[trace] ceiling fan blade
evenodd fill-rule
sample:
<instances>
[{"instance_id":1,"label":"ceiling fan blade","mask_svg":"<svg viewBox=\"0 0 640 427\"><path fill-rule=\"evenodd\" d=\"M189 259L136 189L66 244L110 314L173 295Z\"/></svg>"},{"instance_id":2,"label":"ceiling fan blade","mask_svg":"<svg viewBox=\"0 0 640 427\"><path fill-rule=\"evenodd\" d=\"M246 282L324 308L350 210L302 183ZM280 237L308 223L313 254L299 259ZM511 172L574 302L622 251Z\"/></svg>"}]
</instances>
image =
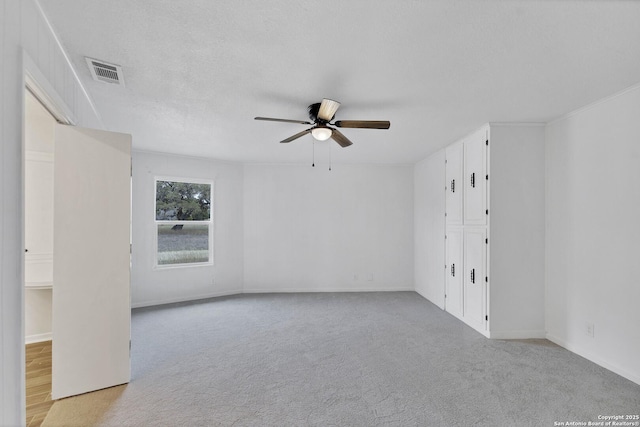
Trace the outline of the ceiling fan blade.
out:
<instances>
[{"instance_id":1,"label":"ceiling fan blade","mask_svg":"<svg viewBox=\"0 0 640 427\"><path fill-rule=\"evenodd\" d=\"M327 122L332 120L341 104L339 102L325 98L321 102L317 116L318 118Z\"/></svg>"},{"instance_id":2,"label":"ceiling fan blade","mask_svg":"<svg viewBox=\"0 0 640 427\"><path fill-rule=\"evenodd\" d=\"M255 117L255 120L269 121L282 122L293 123L302 124L306 124L310 125L314 123L306 121L295 120L287 119L270 118L266 117Z\"/></svg>"},{"instance_id":3,"label":"ceiling fan blade","mask_svg":"<svg viewBox=\"0 0 640 427\"><path fill-rule=\"evenodd\" d=\"M282 143L288 143L305 135L311 132L311 129L307 129L292 136L284 140L280 141Z\"/></svg>"},{"instance_id":4,"label":"ceiling fan blade","mask_svg":"<svg viewBox=\"0 0 640 427\"><path fill-rule=\"evenodd\" d=\"M331 138L335 140L342 148L347 147L353 144L350 140L339 131L336 129L332 129L332 133Z\"/></svg>"},{"instance_id":5,"label":"ceiling fan blade","mask_svg":"<svg viewBox=\"0 0 640 427\"><path fill-rule=\"evenodd\" d=\"M351 120L343 120L341 121L337 121L333 124L337 127L346 128L356 128L379 129L390 129L390 121L373 121Z\"/></svg>"}]
</instances>

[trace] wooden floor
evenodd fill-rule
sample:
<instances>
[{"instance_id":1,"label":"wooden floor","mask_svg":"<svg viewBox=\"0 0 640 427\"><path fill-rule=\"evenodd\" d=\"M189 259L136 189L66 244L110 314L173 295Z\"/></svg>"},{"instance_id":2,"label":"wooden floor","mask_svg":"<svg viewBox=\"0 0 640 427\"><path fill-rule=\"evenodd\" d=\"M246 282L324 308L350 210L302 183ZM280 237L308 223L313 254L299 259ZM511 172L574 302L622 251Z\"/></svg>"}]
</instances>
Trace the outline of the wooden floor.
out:
<instances>
[{"instance_id":1,"label":"wooden floor","mask_svg":"<svg viewBox=\"0 0 640 427\"><path fill-rule=\"evenodd\" d=\"M51 341L45 341L26 345L26 427L40 427L53 403L51 399L51 368L52 364Z\"/></svg>"}]
</instances>

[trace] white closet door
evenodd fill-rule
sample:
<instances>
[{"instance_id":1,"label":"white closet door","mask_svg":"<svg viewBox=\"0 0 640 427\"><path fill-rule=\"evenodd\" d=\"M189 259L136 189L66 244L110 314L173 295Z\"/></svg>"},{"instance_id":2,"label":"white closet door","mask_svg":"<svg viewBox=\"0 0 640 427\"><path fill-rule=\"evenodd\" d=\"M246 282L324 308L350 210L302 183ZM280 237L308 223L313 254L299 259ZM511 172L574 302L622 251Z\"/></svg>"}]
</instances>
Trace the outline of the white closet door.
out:
<instances>
[{"instance_id":1,"label":"white closet door","mask_svg":"<svg viewBox=\"0 0 640 427\"><path fill-rule=\"evenodd\" d=\"M484 128L469 137L464 143L464 225L487 225L486 202L486 139L486 134Z\"/></svg>"},{"instance_id":2,"label":"white closet door","mask_svg":"<svg viewBox=\"0 0 640 427\"><path fill-rule=\"evenodd\" d=\"M446 234L446 263L447 269L445 273L446 281L446 289L445 310L457 317L463 318L463 277L464 273L463 264L463 235L462 228L448 228Z\"/></svg>"},{"instance_id":3,"label":"white closet door","mask_svg":"<svg viewBox=\"0 0 640 427\"><path fill-rule=\"evenodd\" d=\"M465 228L464 233L464 300L464 320L471 326L478 330L485 330L486 300L486 285L485 281L486 273L486 228Z\"/></svg>"},{"instance_id":4,"label":"white closet door","mask_svg":"<svg viewBox=\"0 0 640 427\"><path fill-rule=\"evenodd\" d=\"M462 225L463 221L463 196L464 192L463 173L463 144L459 143L447 147L445 152L446 160L446 225Z\"/></svg>"},{"instance_id":5,"label":"white closet door","mask_svg":"<svg viewBox=\"0 0 640 427\"><path fill-rule=\"evenodd\" d=\"M58 399L130 382L130 196L131 136L127 135L69 126L57 125L55 137L54 194L53 338L52 365L52 399Z\"/></svg>"}]
</instances>

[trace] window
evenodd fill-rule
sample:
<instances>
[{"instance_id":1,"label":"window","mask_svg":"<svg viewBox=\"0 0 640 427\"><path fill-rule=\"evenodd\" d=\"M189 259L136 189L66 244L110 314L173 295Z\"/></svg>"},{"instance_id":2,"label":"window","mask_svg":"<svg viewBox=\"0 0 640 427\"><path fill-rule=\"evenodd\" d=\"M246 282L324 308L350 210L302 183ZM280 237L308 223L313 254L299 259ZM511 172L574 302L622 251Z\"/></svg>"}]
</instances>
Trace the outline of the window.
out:
<instances>
[{"instance_id":1,"label":"window","mask_svg":"<svg viewBox=\"0 0 640 427\"><path fill-rule=\"evenodd\" d=\"M156 266L190 265L197 264L209 264L213 262L212 238L213 234L212 211L212 191L213 183L209 181L168 179L157 178L155 182L156 188L155 214L157 245Z\"/></svg>"}]
</instances>

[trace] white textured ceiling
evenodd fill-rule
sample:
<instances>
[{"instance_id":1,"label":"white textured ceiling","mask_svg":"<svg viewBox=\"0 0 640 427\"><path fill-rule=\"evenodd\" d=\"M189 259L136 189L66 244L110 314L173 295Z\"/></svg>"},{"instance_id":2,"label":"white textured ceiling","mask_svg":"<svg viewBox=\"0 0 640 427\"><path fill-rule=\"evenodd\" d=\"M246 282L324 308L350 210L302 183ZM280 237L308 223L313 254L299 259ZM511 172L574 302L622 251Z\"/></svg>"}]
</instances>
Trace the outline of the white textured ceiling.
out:
<instances>
[{"instance_id":1,"label":"white textured ceiling","mask_svg":"<svg viewBox=\"0 0 640 427\"><path fill-rule=\"evenodd\" d=\"M302 125L254 121L255 116L308 120L305 107L326 97L342 102L336 119L391 120L391 130L343 129L355 145L333 150L333 162L413 163L489 121L544 122L640 82L640 1L504 1L326 0L220 1L134 0L39 0L109 130L132 133L134 148L244 162L308 162L312 138L310 134L287 145L277 142L306 128ZM92 81L83 56L89 56L123 66L126 88Z\"/></svg>"}]
</instances>

